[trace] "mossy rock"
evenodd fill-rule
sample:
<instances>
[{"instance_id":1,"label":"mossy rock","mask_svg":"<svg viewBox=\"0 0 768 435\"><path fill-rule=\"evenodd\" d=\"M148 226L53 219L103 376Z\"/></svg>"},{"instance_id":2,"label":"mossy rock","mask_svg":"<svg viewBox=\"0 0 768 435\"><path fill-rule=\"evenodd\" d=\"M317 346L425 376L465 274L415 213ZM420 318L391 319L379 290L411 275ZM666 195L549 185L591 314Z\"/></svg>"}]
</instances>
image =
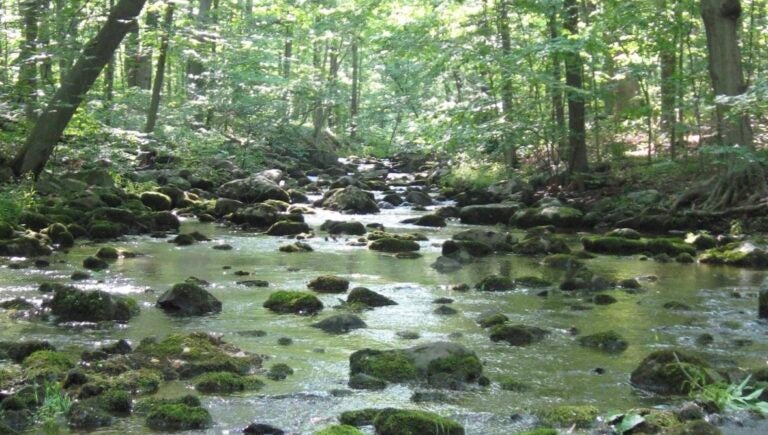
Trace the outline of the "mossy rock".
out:
<instances>
[{"instance_id":1,"label":"mossy rock","mask_svg":"<svg viewBox=\"0 0 768 435\"><path fill-rule=\"evenodd\" d=\"M517 432L516 435L559 435L559 433L556 429L548 428L537 428L532 430L521 432Z\"/></svg>"},{"instance_id":2,"label":"mossy rock","mask_svg":"<svg viewBox=\"0 0 768 435\"><path fill-rule=\"evenodd\" d=\"M255 377L249 376L243 376L229 372L213 372L202 374L195 379L195 389L200 392L206 394L230 394L245 391L257 390L263 387L264 383Z\"/></svg>"},{"instance_id":3,"label":"mossy rock","mask_svg":"<svg viewBox=\"0 0 768 435\"><path fill-rule=\"evenodd\" d=\"M12 299L6 300L0 303L0 308L7 310L27 310L35 308L35 304L26 300L27 299L17 297Z\"/></svg>"},{"instance_id":4,"label":"mossy rock","mask_svg":"<svg viewBox=\"0 0 768 435\"><path fill-rule=\"evenodd\" d=\"M313 435L361 435L363 434L360 430L353 426L345 425L334 425L315 432L314 431Z\"/></svg>"},{"instance_id":5,"label":"mossy rock","mask_svg":"<svg viewBox=\"0 0 768 435\"><path fill-rule=\"evenodd\" d=\"M73 403L67 413L67 421L69 426L74 429L85 430L92 430L113 425L113 418L108 412L106 408L106 402L101 399L93 399L85 400Z\"/></svg>"},{"instance_id":6,"label":"mossy rock","mask_svg":"<svg viewBox=\"0 0 768 435\"><path fill-rule=\"evenodd\" d=\"M546 425L561 427L568 427L575 426L578 428L587 428L591 426L599 414L599 410L592 406L579 406L561 405L539 410L536 414L540 421Z\"/></svg>"},{"instance_id":7,"label":"mossy rock","mask_svg":"<svg viewBox=\"0 0 768 435\"><path fill-rule=\"evenodd\" d=\"M351 290L347 298L347 304L359 304L370 308L397 305L396 302L382 295L364 287L356 287Z\"/></svg>"},{"instance_id":8,"label":"mossy rock","mask_svg":"<svg viewBox=\"0 0 768 435\"><path fill-rule=\"evenodd\" d=\"M44 350L53 351L57 350L48 341L34 340L26 340L22 341L6 341L0 342L0 359L8 358L16 363L20 363L30 355L38 351Z\"/></svg>"},{"instance_id":9,"label":"mossy rock","mask_svg":"<svg viewBox=\"0 0 768 435\"><path fill-rule=\"evenodd\" d=\"M25 227L34 231L40 231L48 227L51 223L49 219L43 214L30 211L24 211L19 215L18 222Z\"/></svg>"},{"instance_id":10,"label":"mossy rock","mask_svg":"<svg viewBox=\"0 0 768 435\"><path fill-rule=\"evenodd\" d=\"M703 420L694 420L672 429L667 432L670 435L722 435L723 432L720 429L708 422Z\"/></svg>"},{"instance_id":11,"label":"mossy rock","mask_svg":"<svg viewBox=\"0 0 768 435\"><path fill-rule=\"evenodd\" d=\"M478 323L481 327L485 329L506 323L510 318L502 313L496 313L494 314L487 315L478 319Z\"/></svg>"},{"instance_id":12,"label":"mossy rock","mask_svg":"<svg viewBox=\"0 0 768 435\"><path fill-rule=\"evenodd\" d=\"M499 380L499 385L501 389L506 391L521 392L527 391L531 388L529 385L514 378L506 377Z\"/></svg>"},{"instance_id":13,"label":"mossy rock","mask_svg":"<svg viewBox=\"0 0 768 435\"><path fill-rule=\"evenodd\" d=\"M129 392L121 389L110 389L101 394L98 399L107 411L116 414L130 414L132 407L132 400Z\"/></svg>"},{"instance_id":14,"label":"mossy rock","mask_svg":"<svg viewBox=\"0 0 768 435\"><path fill-rule=\"evenodd\" d=\"M47 228L46 232L52 242L64 248L72 247L74 244L74 236L69 231L66 226L60 223L55 223Z\"/></svg>"},{"instance_id":15,"label":"mossy rock","mask_svg":"<svg viewBox=\"0 0 768 435\"><path fill-rule=\"evenodd\" d=\"M57 322L92 322L111 321L126 322L139 312L139 307L135 300L124 296L118 296L102 291L82 291L73 287L59 287L54 292L54 296L50 303L51 313L56 316Z\"/></svg>"},{"instance_id":16,"label":"mossy rock","mask_svg":"<svg viewBox=\"0 0 768 435\"><path fill-rule=\"evenodd\" d=\"M265 233L266 234L272 236L285 236L296 235L310 232L311 229L308 224L301 222L283 221L279 221L270 226Z\"/></svg>"},{"instance_id":17,"label":"mossy rock","mask_svg":"<svg viewBox=\"0 0 768 435\"><path fill-rule=\"evenodd\" d=\"M23 372L27 379L35 379L39 378L52 379L61 379L68 371L74 367L74 362L70 356L60 352L49 350L41 350L33 353L24 359L22 363Z\"/></svg>"},{"instance_id":18,"label":"mossy rock","mask_svg":"<svg viewBox=\"0 0 768 435\"><path fill-rule=\"evenodd\" d=\"M95 256L100 259L107 260L115 260L119 258L119 252L116 248L110 247L101 247L97 252Z\"/></svg>"},{"instance_id":19,"label":"mossy rock","mask_svg":"<svg viewBox=\"0 0 768 435\"><path fill-rule=\"evenodd\" d=\"M475 285L475 288L480 291L492 292L509 291L515 289L515 285L514 281L510 278L505 276L496 275L492 275L483 279L482 281Z\"/></svg>"},{"instance_id":20,"label":"mossy rock","mask_svg":"<svg viewBox=\"0 0 768 435\"><path fill-rule=\"evenodd\" d=\"M681 240L668 238L642 239L633 239L621 237L615 237L596 236L582 238L582 243L586 251L599 254L620 255L633 255L647 253L652 255L665 254L673 257L683 253L687 253L691 255L696 255L696 250L693 246L686 244Z\"/></svg>"},{"instance_id":21,"label":"mossy rock","mask_svg":"<svg viewBox=\"0 0 768 435\"><path fill-rule=\"evenodd\" d=\"M289 376L294 374L294 370L286 364L282 363L277 363L272 366L266 375L269 380L278 381L286 379Z\"/></svg>"},{"instance_id":22,"label":"mossy rock","mask_svg":"<svg viewBox=\"0 0 768 435\"><path fill-rule=\"evenodd\" d=\"M309 244L297 241L291 244L280 246L278 250L284 253L300 253L313 252L314 250Z\"/></svg>"},{"instance_id":23,"label":"mossy rock","mask_svg":"<svg viewBox=\"0 0 768 435\"><path fill-rule=\"evenodd\" d=\"M88 257L83 260L82 264L85 269L97 271L104 270L109 268L109 264L101 258L93 257Z\"/></svg>"},{"instance_id":24,"label":"mossy rock","mask_svg":"<svg viewBox=\"0 0 768 435\"><path fill-rule=\"evenodd\" d=\"M762 249L756 247L750 243L733 243L722 247L710 249L706 251L699 256L699 262L706 264L728 265L731 266L753 268L759 269L768 268L768 252Z\"/></svg>"},{"instance_id":25,"label":"mossy rock","mask_svg":"<svg viewBox=\"0 0 768 435\"><path fill-rule=\"evenodd\" d=\"M103 240L114 239L119 237L126 233L125 227L123 225L105 221L93 221L87 230L91 238L98 240Z\"/></svg>"},{"instance_id":26,"label":"mossy rock","mask_svg":"<svg viewBox=\"0 0 768 435\"><path fill-rule=\"evenodd\" d=\"M374 425L377 435L464 435L465 433L463 426L453 420L426 411L391 409L384 409L374 418Z\"/></svg>"},{"instance_id":27,"label":"mossy rock","mask_svg":"<svg viewBox=\"0 0 768 435\"><path fill-rule=\"evenodd\" d=\"M614 331L611 330L581 337L578 340L579 344L583 346L598 349L607 352L617 353L626 350L628 346L627 342L621 335Z\"/></svg>"},{"instance_id":28,"label":"mossy rock","mask_svg":"<svg viewBox=\"0 0 768 435\"><path fill-rule=\"evenodd\" d=\"M547 256L542 259L542 265L553 268L567 270L572 270L580 268L583 266L583 262L582 262L572 254L553 254Z\"/></svg>"},{"instance_id":29,"label":"mossy rock","mask_svg":"<svg viewBox=\"0 0 768 435\"><path fill-rule=\"evenodd\" d=\"M525 276L514 279L516 286L520 286L530 288L542 288L549 287L553 285L551 282L539 277L533 276Z\"/></svg>"},{"instance_id":30,"label":"mossy rock","mask_svg":"<svg viewBox=\"0 0 768 435\"><path fill-rule=\"evenodd\" d=\"M371 391L384 390L387 386L387 382L378 378L362 373L351 375L348 384L349 388L360 390L373 390Z\"/></svg>"},{"instance_id":31,"label":"mossy rock","mask_svg":"<svg viewBox=\"0 0 768 435\"><path fill-rule=\"evenodd\" d=\"M9 239L13 237L15 232L14 227L10 224L6 222L0 222L0 239L5 240L5 239Z\"/></svg>"},{"instance_id":32,"label":"mossy rock","mask_svg":"<svg viewBox=\"0 0 768 435\"><path fill-rule=\"evenodd\" d=\"M691 392L692 386L690 379L697 379L700 384L708 385L721 380L720 375L710 368L709 364L697 357L678 350L663 350L654 352L647 356L631 374L630 380L632 385L640 389L662 395L686 395Z\"/></svg>"},{"instance_id":33,"label":"mossy rock","mask_svg":"<svg viewBox=\"0 0 768 435\"><path fill-rule=\"evenodd\" d=\"M145 192L140 195L140 199L143 204L154 211L164 211L171 210L172 206L172 201L169 196L159 192Z\"/></svg>"},{"instance_id":34,"label":"mossy rock","mask_svg":"<svg viewBox=\"0 0 768 435\"><path fill-rule=\"evenodd\" d=\"M371 408L344 412L338 417L341 424L357 427L372 425L376 416L381 412L381 409Z\"/></svg>"},{"instance_id":35,"label":"mossy rock","mask_svg":"<svg viewBox=\"0 0 768 435\"><path fill-rule=\"evenodd\" d=\"M191 378L203 373L224 371L239 374L246 374L257 361L252 356L233 356L241 351L205 333L194 333L187 335L173 334L160 341L150 337L143 339L134 352L140 356L152 357L167 362L174 362L175 369L181 378Z\"/></svg>"},{"instance_id":36,"label":"mossy rock","mask_svg":"<svg viewBox=\"0 0 768 435\"><path fill-rule=\"evenodd\" d=\"M322 302L315 296L309 293L292 291L278 291L271 294L263 305L266 308L279 314L287 314L291 313L296 314L310 315L320 312L323 308Z\"/></svg>"},{"instance_id":37,"label":"mossy rock","mask_svg":"<svg viewBox=\"0 0 768 435\"><path fill-rule=\"evenodd\" d=\"M492 327L490 334L490 339L494 342L505 341L513 346L526 346L541 341L549 332L541 328L523 325L514 325L503 324Z\"/></svg>"},{"instance_id":38,"label":"mossy rock","mask_svg":"<svg viewBox=\"0 0 768 435\"><path fill-rule=\"evenodd\" d=\"M157 370L145 368L134 370L130 370L122 373L112 380L112 384L116 389L129 391L133 394L151 394L157 392L163 380L163 373Z\"/></svg>"},{"instance_id":39,"label":"mossy rock","mask_svg":"<svg viewBox=\"0 0 768 435\"><path fill-rule=\"evenodd\" d=\"M180 222L178 218L172 213L168 211L162 211L151 214L152 223L155 231L177 231L180 226Z\"/></svg>"},{"instance_id":40,"label":"mossy rock","mask_svg":"<svg viewBox=\"0 0 768 435\"><path fill-rule=\"evenodd\" d=\"M222 311L222 303L214 296L209 292L196 284L184 282L176 284L170 289L163 293L157 300L156 305L167 313L176 316L199 316L218 313Z\"/></svg>"},{"instance_id":41,"label":"mossy rock","mask_svg":"<svg viewBox=\"0 0 768 435\"><path fill-rule=\"evenodd\" d=\"M353 353L350 357L350 374L355 375L359 373L363 374L389 382L406 382L415 380L419 377L414 361L406 355L404 351L400 350L396 350L382 351L370 349L364 349Z\"/></svg>"},{"instance_id":42,"label":"mossy rock","mask_svg":"<svg viewBox=\"0 0 768 435\"><path fill-rule=\"evenodd\" d=\"M325 275L313 279L308 285L309 288L320 293L343 293L347 291L349 287L349 281L341 277L330 275Z\"/></svg>"},{"instance_id":43,"label":"mossy rock","mask_svg":"<svg viewBox=\"0 0 768 435\"><path fill-rule=\"evenodd\" d=\"M189 401L183 399L175 401L171 400L159 401L150 405L145 422L151 430L169 432L188 430L202 430L211 427L212 423L212 418L207 410L198 405L196 406L191 405Z\"/></svg>"},{"instance_id":44,"label":"mossy rock","mask_svg":"<svg viewBox=\"0 0 768 435\"><path fill-rule=\"evenodd\" d=\"M410 240L405 240L393 238L383 238L372 241L368 246L371 250L389 253L407 252L411 252L420 250L420 246L417 242Z\"/></svg>"}]
</instances>

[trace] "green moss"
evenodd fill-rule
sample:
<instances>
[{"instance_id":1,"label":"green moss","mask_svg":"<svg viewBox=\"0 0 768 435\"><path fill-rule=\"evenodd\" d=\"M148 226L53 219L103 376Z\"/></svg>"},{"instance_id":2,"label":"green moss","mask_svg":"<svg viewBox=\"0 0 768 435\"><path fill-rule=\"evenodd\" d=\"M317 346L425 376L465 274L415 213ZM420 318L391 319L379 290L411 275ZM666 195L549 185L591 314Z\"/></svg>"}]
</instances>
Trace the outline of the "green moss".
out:
<instances>
[{"instance_id":1,"label":"green moss","mask_svg":"<svg viewBox=\"0 0 768 435\"><path fill-rule=\"evenodd\" d=\"M315 296L309 293L290 291L279 291L271 294L263 306L272 311L281 314L291 313L300 314L313 314L322 310L323 306L322 302Z\"/></svg>"},{"instance_id":2,"label":"green moss","mask_svg":"<svg viewBox=\"0 0 768 435\"><path fill-rule=\"evenodd\" d=\"M61 378L65 375L67 371L74 367L74 363L69 356L59 352L48 350L41 350L33 353L23 360L22 365L26 379L47 378Z\"/></svg>"},{"instance_id":3,"label":"green moss","mask_svg":"<svg viewBox=\"0 0 768 435\"><path fill-rule=\"evenodd\" d=\"M399 350L381 351L370 349L364 349L353 353L350 357L350 371L351 375L361 373L381 379L390 382L405 382L414 380L418 377L417 369L413 360L408 357L404 352Z\"/></svg>"},{"instance_id":4,"label":"green moss","mask_svg":"<svg viewBox=\"0 0 768 435\"><path fill-rule=\"evenodd\" d=\"M294 371L291 367L283 363L273 364L266 376L271 380L276 381L283 380L294 373Z\"/></svg>"},{"instance_id":5,"label":"green moss","mask_svg":"<svg viewBox=\"0 0 768 435\"><path fill-rule=\"evenodd\" d=\"M324 275L313 279L308 285L309 288L321 293L345 293L349 287L349 281L341 277L330 275Z\"/></svg>"},{"instance_id":6,"label":"green moss","mask_svg":"<svg viewBox=\"0 0 768 435\"><path fill-rule=\"evenodd\" d=\"M505 377L499 380L499 385L502 390L508 391L521 392L526 391L530 389L529 385L514 378L509 377Z\"/></svg>"},{"instance_id":7,"label":"green moss","mask_svg":"<svg viewBox=\"0 0 768 435\"><path fill-rule=\"evenodd\" d=\"M60 287L55 289L53 298L50 305L52 314L56 315L59 322L80 321L96 322L113 320L120 321L127 321L140 310L134 299L122 296L115 296L103 291L82 291L73 287Z\"/></svg>"},{"instance_id":8,"label":"green moss","mask_svg":"<svg viewBox=\"0 0 768 435\"><path fill-rule=\"evenodd\" d=\"M391 253L419 251L420 245L415 241L392 238L382 238L375 240L368 245L369 249L376 251Z\"/></svg>"},{"instance_id":9,"label":"green moss","mask_svg":"<svg viewBox=\"0 0 768 435\"><path fill-rule=\"evenodd\" d=\"M540 328L523 325L514 325L502 324L492 327L490 335L490 339L495 342L501 341L505 341L514 346L526 346L542 340L549 332Z\"/></svg>"},{"instance_id":10,"label":"green moss","mask_svg":"<svg viewBox=\"0 0 768 435\"><path fill-rule=\"evenodd\" d=\"M698 357L676 350L663 350L654 352L647 356L631 374L630 381L637 388L663 395L685 395L691 392L692 387L691 378L701 385L713 384L721 378L715 371L710 369L709 365Z\"/></svg>"},{"instance_id":11,"label":"green moss","mask_svg":"<svg viewBox=\"0 0 768 435\"><path fill-rule=\"evenodd\" d=\"M111 389L99 395L99 400L107 411L115 413L126 414L131 413L132 403L130 395L127 391L116 389Z\"/></svg>"},{"instance_id":12,"label":"green moss","mask_svg":"<svg viewBox=\"0 0 768 435\"><path fill-rule=\"evenodd\" d=\"M151 369L142 368L137 370L132 370L122 373L114 379L113 384L116 388L130 391L135 394L151 394L157 392L163 380L162 372Z\"/></svg>"},{"instance_id":13,"label":"green moss","mask_svg":"<svg viewBox=\"0 0 768 435\"><path fill-rule=\"evenodd\" d=\"M483 328L488 328L506 323L509 319L507 316L501 313L497 313L489 316L486 316L478 320L479 325Z\"/></svg>"},{"instance_id":14,"label":"green moss","mask_svg":"<svg viewBox=\"0 0 768 435\"><path fill-rule=\"evenodd\" d=\"M88 227L88 231L92 239L113 239L119 237L125 233L125 229L122 225L113 223L106 221L95 221Z\"/></svg>"},{"instance_id":15,"label":"green moss","mask_svg":"<svg viewBox=\"0 0 768 435\"><path fill-rule=\"evenodd\" d=\"M528 431L522 432L518 432L517 435L558 435L559 433L556 429L548 428L539 428Z\"/></svg>"},{"instance_id":16,"label":"green moss","mask_svg":"<svg viewBox=\"0 0 768 435\"><path fill-rule=\"evenodd\" d=\"M358 427L372 425L375 418L381 411L381 409L369 408L360 410L348 411L343 412L339 417L340 424L348 425Z\"/></svg>"},{"instance_id":17,"label":"green moss","mask_svg":"<svg viewBox=\"0 0 768 435\"><path fill-rule=\"evenodd\" d=\"M568 254L553 254L543 258L541 263L545 266L560 269L574 269L582 267L583 263L577 259L574 255Z\"/></svg>"},{"instance_id":18,"label":"green moss","mask_svg":"<svg viewBox=\"0 0 768 435\"><path fill-rule=\"evenodd\" d=\"M162 193L158 192L145 192L140 195L141 202L146 206L155 211L163 211L170 210L172 206L172 201L170 197Z\"/></svg>"},{"instance_id":19,"label":"green moss","mask_svg":"<svg viewBox=\"0 0 768 435\"><path fill-rule=\"evenodd\" d=\"M13 237L14 233L14 229L12 225L6 222L0 222L0 239L9 239Z\"/></svg>"},{"instance_id":20,"label":"green moss","mask_svg":"<svg viewBox=\"0 0 768 435\"><path fill-rule=\"evenodd\" d=\"M112 247L102 247L96 252L96 257L102 259L107 259L114 260L118 258L119 254L118 250Z\"/></svg>"},{"instance_id":21,"label":"green moss","mask_svg":"<svg viewBox=\"0 0 768 435\"><path fill-rule=\"evenodd\" d=\"M377 435L464 435L466 430L458 423L452 420L430 412L411 410L385 409L380 412L375 418L374 423Z\"/></svg>"},{"instance_id":22,"label":"green moss","mask_svg":"<svg viewBox=\"0 0 768 435\"><path fill-rule=\"evenodd\" d=\"M314 433L313 435L362 435L362 432L353 426L345 425L335 425L328 427Z\"/></svg>"},{"instance_id":23,"label":"green moss","mask_svg":"<svg viewBox=\"0 0 768 435\"><path fill-rule=\"evenodd\" d=\"M461 355L453 355L442 358L432 360L427 367L427 374L430 381L436 378L441 380L444 379L444 375L448 375L453 379L462 382L474 382L478 380L482 374L483 368L479 358L473 354L465 354Z\"/></svg>"},{"instance_id":24,"label":"green moss","mask_svg":"<svg viewBox=\"0 0 768 435\"><path fill-rule=\"evenodd\" d=\"M509 277L497 275L493 275L485 278L482 281L475 285L475 288L480 291L494 292L514 290L516 284Z\"/></svg>"},{"instance_id":25,"label":"green moss","mask_svg":"<svg viewBox=\"0 0 768 435\"><path fill-rule=\"evenodd\" d=\"M768 267L768 254L764 250L753 247L749 245L744 245L737 243L733 243L723 247L710 249L699 256L699 262L707 264L717 264L741 267L760 268L764 268Z\"/></svg>"},{"instance_id":26,"label":"green moss","mask_svg":"<svg viewBox=\"0 0 768 435\"><path fill-rule=\"evenodd\" d=\"M136 353L166 361L172 361L179 360L185 362L176 368L181 378L190 378L208 372L218 372L222 371L240 374L244 374L248 372L251 366L251 359L247 357L236 357L229 354L229 350L235 353L236 349L227 349L224 344L215 338L203 333L194 333L189 335L173 334L160 341L150 338L142 340L135 352Z\"/></svg>"},{"instance_id":27,"label":"green moss","mask_svg":"<svg viewBox=\"0 0 768 435\"><path fill-rule=\"evenodd\" d=\"M200 430L209 428L212 424L212 419L208 411L202 407L192 406L182 403L160 403L151 408L146 418L146 424L151 430L165 431Z\"/></svg>"},{"instance_id":28,"label":"green moss","mask_svg":"<svg viewBox=\"0 0 768 435\"><path fill-rule=\"evenodd\" d=\"M634 255L644 253L648 253L652 255L663 254L671 256L676 256L683 253L687 253L691 255L696 255L696 250L693 246L685 244L682 240L667 238L645 239L633 239L621 237L607 237L597 236L595 237L586 237L582 239L583 248L590 252L602 254L619 255Z\"/></svg>"},{"instance_id":29,"label":"green moss","mask_svg":"<svg viewBox=\"0 0 768 435\"><path fill-rule=\"evenodd\" d=\"M264 386L263 382L254 377L248 376L243 376L229 372L214 372L210 373L205 373L197 377L195 381L195 387L197 391L207 394L229 394L243 391L260 389Z\"/></svg>"},{"instance_id":30,"label":"green moss","mask_svg":"<svg viewBox=\"0 0 768 435\"><path fill-rule=\"evenodd\" d=\"M579 344L586 347L594 348L608 352L620 352L626 350L628 343L622 336L613 330L612 330L581 337L578 340Z\"/></svg>"},{"instance_id":31,"label":"green moss","mask_svg":"<svg viewBox=\"0 0 768 435\"><path fill-rule=\"evenodd\" d=\"M552 285L552 283L546 280L539 277L533 276L526 276L520 277L515 279L515 284L523 287L534 288L539 288L548 287Z\"/></svg>"},{"instance_id":32,"label":"green moss","mask_svg":"<svg viewBox=\"0 0 768 435\"><path fill-rule=\"evenodd\" d=\"M579 428L587 428L592 425L599 413L598 409L592 406L578 406L562 405L540 410L535 414L544 424L553 426L566 427L575 426Z\"/></svg>"}]
</instances>

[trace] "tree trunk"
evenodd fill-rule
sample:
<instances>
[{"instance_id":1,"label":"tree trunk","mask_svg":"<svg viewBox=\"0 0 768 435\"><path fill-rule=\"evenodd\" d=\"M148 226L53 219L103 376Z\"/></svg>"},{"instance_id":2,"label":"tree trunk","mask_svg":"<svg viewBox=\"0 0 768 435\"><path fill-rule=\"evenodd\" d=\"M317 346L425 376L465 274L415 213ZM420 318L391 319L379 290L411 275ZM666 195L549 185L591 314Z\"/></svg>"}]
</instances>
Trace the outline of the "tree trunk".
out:
<instances>
[{"instance_id":1,"label":"tree trunk","mask_svg":"<svg viewBox=\"0 0 768 435\"><path fill-rule=\"evenodd\" d=\"M105 83L105 96L106 110L105 123L107 126L111 126L114 89L115 64L114 53L112 54L106 66L104 79ZM110 10L114 7L114 0L109 0L108 2Z\"/></svg>"},{"instance_id":2,"label":"tree trunk","mask_svg":"<svg viewBox=\"0 0 768 435\"><path fill-rule=\"evenodd\" d=\"M205 38L198 36L194 38L196 43L196 53L188 60L187 67L187 73L190 85L192 85L190 89L190 97L194 99L195 97L203 94L205 87L205 80L204 76L205 70L201 58L202 45L204 44ZM197 23L196 26L198 32L202 32L206 27L209 19L210 10L212 5L212 0L199 0L198 7L198 13L196 19ZM203 117L202 113L198 114L198 121L201 121Z\"/></svg>"},{"instance_id":3,"label":"tree trunk","mask_svg":"<svg viewBox=\"0 0 768 435\"><path fill-rule=\"evenodd\" d=\"M511 54L511 39L509 25L509 15L507 5L507 0L498 0L497 7L498 32L501 43L501 89L502 111L506 128L508 130L511 119L514 92L511 79L511 72L507 67L508 60ZM503 135L503 146L506 166L514 168L517 164L517 155L515 147L506 131Z\"/></svg>"},{"instance_id":4,"label":"tree trunk","mask_svg":"<svg viewBox=\"0 0 768 435\"><path fill-rule=\"evenodd\" d=\"M24 39L22 43L19 56L20 66L16 88L19 96L19 100L24 106L26 116L29 121L33 122L35 118L38 82L36 54L37 50L39 25L39 18L41 6L41 1L37 0L23 0L20 4L20 10L23 22L23 29Z\"/></svg>"},{"instance_id":5,"label":"tree trunk","mask_svg":"<svg viewBox=\"0 0 768 435\"><path fill-rule=\"evenodd\" d=\"M151 134L155 129L165 74L165 69L169 45L170 35L172 28L174 7L173 3L169 3L164 18L164 25L158 60L156 68L155 80L153 84L151 100L147 116L147 123L144 131Z\"/></svg>"},{"instance_id":6,"label":"tree trunk","mask_svg":"<svg viewBox=\"0 0 768 435\"><path fill-rule=\"evenodd\" d=\"M566 76L569 128L569 148L568 169L571 174L584 172L588 171L588 165L586 143L585 112L585 100L583 94L583 62L578 49L569 49L565 56ZM564 0L565 13L564 28L569 34L574 36L578 34L579 10L575 0Z\"/></svg>"},{"instance_id":7,"label":"tree trunk","mask_svg":"<svg viewBox=\"0 0 768 435\"><path fill-rule=\"evenodd\" d=\"M550 89L552 104L552 116L555 127L555 142L557 145L559 158L561 159L566 155L567 145L567 130L565 120L565 111L563 101L561 55L554 49L551 56L552 73ZM558 12L556 7L553 7L549 17L550 42L557 43L561 35L557 21Z\"/></svg>"},{"instance_id":8,"label":"tree trunk","mask_svg":"<svg viewBox=\"0 0 768 435\"><path fill-rule=\"evenodd\" d=\"M125 49L125 74L128 87L150 90L152 86L152 63L153 51L151 46L145 46L141 44L141 30L138 24L129 33ZM145 28L151 30L156 30L158 23L158 15L156 11L152 10L147 12L145 19Z\"/></svg>"},{"instance_id":9,"label":"tree trunk","mask_svg":"<svg viewBox=\"0 0 768 435\"><path fill-rule=\"evenodd\" d=\"M736 96L742 94L745 90L745 86L738 38L739 20L742 11L740 0L701 0L701 12L706 31L709 60L709 70L715 96ZM723 104L716 104L716 110L718 137L723 145L739 145L753 147L753 137L749 117L745 114L733 114L728 106Z\"/></svg>"},{"instance_id":10,"label":"tree trunk","mask_svg":"<svg viewBox=\"0 0 768 435\"><path fill-rule=\"evenodd\" d=\"M54 86L52 56L49 51L51 48L51 34L53 33L52 16L50 9L50 0L40 0L40 6L41 10L40 25L39 46L41 51L46 53L41 61L40 70L40 82L42 86L49 85Z\"/></svg>"},{"instance_id":11,"label":"tree trunk","mask_svg":"<svg viewBox=\"0 0 768 435\"><path fill-rule=\"evenodd\" d=\"M352 64L352 82L351 89L350 112L350 123L349 132L350 138L355 138L357 127L356 119L358 114L359 106L359 102L358 98L359 90L359 41L355 38L351 44Z\"/></svg>"},{"instance_id":12,"label":"tree trunk","mask_svg":"<svg viewBox=\"0 0 768 435\"><path fill-rule=\"evenodd\" d=\"M661 113L661 128L667 139L671 158L675 158L676 154L676 142L677 142L675 125L676 121L676 112L677 89L676 85L677 79L677 59L676 55L678 31L675 30L672 40L663 37L659 37L658 42L660 69ZM657 5L660 15L666 12L668 5L667 0L660 0ZM664 32L664 36L668 36L667 32Z\"/></svg>"},{"instance_id":13,"label":"tree trunk","mask_svg":"<svg viewBox=\"0 0 768 435\"><path fill-rule=\"evenodd\" d=\"M31 171L37 176L42 171L61 135L85 96L115 52L123 38L134 24L146 0L120 0L111 11L106 22L94 38L89 41L75 64L71 69L32 129L24 145L13 162L14 171L18 176Z\"/></svg>"}]
</instances>

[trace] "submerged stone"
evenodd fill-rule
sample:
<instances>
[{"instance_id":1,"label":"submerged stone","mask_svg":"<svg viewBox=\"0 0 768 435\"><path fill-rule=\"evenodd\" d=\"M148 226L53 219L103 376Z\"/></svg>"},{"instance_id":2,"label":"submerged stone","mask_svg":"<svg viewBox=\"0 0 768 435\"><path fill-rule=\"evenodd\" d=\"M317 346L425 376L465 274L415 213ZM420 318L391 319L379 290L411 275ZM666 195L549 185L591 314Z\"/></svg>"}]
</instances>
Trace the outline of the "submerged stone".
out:
<instances>
[{"instance_id":1,"label":"submerged stone","mask_svg":"<svg viewBox=\"0 0 768 435\"><path fill-rule=\"evenodd\" d=\"M159 308L163 309L166 313L178 316L198 316L220 312L222 308L221 302L210 293L196 284L188 283L180 283L175 285L160 296L156 304Z\"/></svg>"},{"instance_id":2,"label":"submerged stone","mask_svg":"<svg viewBox=\"0 0 768 435\"><path fill-rule=\"evenodd\" d=\"M308 315L317 313L323 309L323 304L317 297L309 293L290 291L279 291L271 294L263 305L266 308L274 312L281 314L291 313Z\"/></svg>"}]
</instances>

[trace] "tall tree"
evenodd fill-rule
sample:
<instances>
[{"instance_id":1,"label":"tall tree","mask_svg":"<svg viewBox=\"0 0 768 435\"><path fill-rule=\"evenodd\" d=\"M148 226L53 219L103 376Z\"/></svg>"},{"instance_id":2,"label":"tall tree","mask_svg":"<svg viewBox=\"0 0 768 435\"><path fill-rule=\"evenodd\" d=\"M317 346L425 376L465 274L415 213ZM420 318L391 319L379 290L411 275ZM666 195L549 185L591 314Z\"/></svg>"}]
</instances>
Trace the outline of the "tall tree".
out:
<instances>
[{"instance_id":1,"label":"tall tree","mask_svg":"<svg viewBox=\"0 0 768 435\"><path fill-rule=\"evenodd\" d=\"M746 88L744 79L738 34L742 10L740 0L701 0L701 13L706 28L710 75L715 96L736 96L742 94ZM746 114L738 114L732 113L727 105L719 103L716 106L717 128L718 137L723 145L732 145L753 146L753 135L749 118Z\"/></svg>"},{"instance_id":2,"label":"tall tree","mask_svg":"<svg viewBox=\"0 0 768 435\"><path fill-rule=\"evenodd\" d=\"M566 77L569 126L569 146L568 169L570 173L579 173L588 171L588 165L586 141L585 110L585 99L583 93L583 63L579 48L575 47L577 41L572 41L572 47L568 49L565 55ZM569 37L574 38L578 36L579 8L576 0L564 0L565 17L564 22L564 28L567 32Z\"/></svg>"},{"instance_id":3,"label":"tall tree","mask_svg":"<svg viewBox=\"0 0 768 435\"><path fill-rule=\"evenodd\" d=\"M505 126L507 128L511 120L514 90L512 86L512 73L507 66L510 62L511 46L511 42L509 16L507 0L497 0L497 17L498 33L501 44L501 90L502 110ZM504 134L504 151L505 161L508 166L513 167L517 165L517 151L508 134Z\"/></svg>"},{"instance_id":4,"label":"tall tree","mask_svg":"<svg viewBox=\"0 0 768 435\"><path fill-rule=\"evenodd\" d=\"M156 68L155 79L152 88L152 92L150 104L147 115L147 121L144 132L152 133L155 129L160 102L162 89L164 80L169 46L170 35L172 30L173 22L174 4L168 4L164 17L160 49Z\"/></svg>"},{"instance_id":5,"label":"tall tree","mask_svg":"<svg viewBox=\"0 0 768 435\"><path fill-rule=\"evenodd\" d=\"M40 13L42 9L42 4L41 0L23 0L19 5L23 21L24 35L24 39L22 43L18 61L20 65L17 84L17 90L20 100L24 106L26 115L29 121L34 121L36 105L38 84L37 61L36 55L37 51Z\"/></svg>"},{"instance_id":6,"label":"tall tree","mask_svg":"<svg viewBox=\"0 0 768 435\"><path fill-rule=\"evenodd\" d=\"M66 75L60 86L30 132L24 145L17 155L12 166L18 176L32 171L36 176L42 171L63 132L77 109L105 66L110 60L126 34L134 24L146 0L120 0L112 9L105 23L93 39L89 41L73 67Z\"/></svg>"}]
</instances>

